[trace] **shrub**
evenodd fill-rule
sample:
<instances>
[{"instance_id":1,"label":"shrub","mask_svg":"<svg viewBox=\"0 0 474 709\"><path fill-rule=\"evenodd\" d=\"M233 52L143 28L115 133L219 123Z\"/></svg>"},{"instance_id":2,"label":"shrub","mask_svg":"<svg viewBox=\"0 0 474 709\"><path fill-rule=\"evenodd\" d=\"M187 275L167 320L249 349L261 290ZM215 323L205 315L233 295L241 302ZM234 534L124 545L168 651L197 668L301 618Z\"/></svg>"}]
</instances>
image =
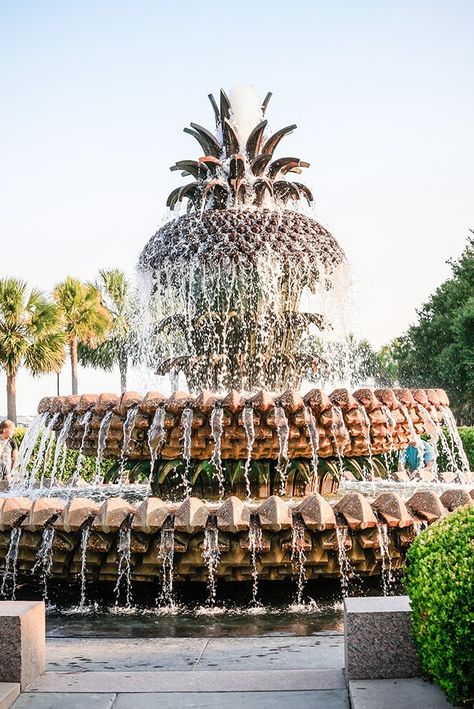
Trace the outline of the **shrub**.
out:
<instances>
[{"instance_id":1,"label":"shrub","mask_svg":"<svg viewBox=\"0 0 474 709\"><path fill-rule=\"evenodd\" d=\"M458 430L463 446L465 452L467 456L470 466L470 470L474 470L474 426L463 426L458 428Z\"/></svg>"},{"instance_id":2,"label":"shrub","mask_svg":"<svg viewBox=\"0 0 474 709\"><path fill-rule=\"evenodd\" d=\"M412 628L422 667L439 685L452 703L471 703L474 696L474 507L464 507L431 526L417 538L408 551L404 581L412 606Z\"/></svg>"}]
</instances>

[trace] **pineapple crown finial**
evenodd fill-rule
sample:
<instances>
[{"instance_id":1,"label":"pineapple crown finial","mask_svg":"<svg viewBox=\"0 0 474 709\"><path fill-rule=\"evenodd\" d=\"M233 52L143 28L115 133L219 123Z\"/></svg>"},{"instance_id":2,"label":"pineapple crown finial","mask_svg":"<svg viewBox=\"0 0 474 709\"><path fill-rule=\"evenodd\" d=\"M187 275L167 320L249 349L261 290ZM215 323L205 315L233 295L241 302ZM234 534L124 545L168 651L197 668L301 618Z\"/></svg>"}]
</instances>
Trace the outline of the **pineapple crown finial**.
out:
<instances>
[{"instance_id":1,"label":"pineapple crown finial","mask_svg":"<svg viewBox=\"0 0 474 709\"><path fill-rule=\"evenodd\" d=\"M226 92L221 89L219 106L213 95L209 93L209 99L215 115L216 135L196 123L192 123L190 128L185 127L183 131L195 137L205 154L197 160L178 160L170 169L174 171L181 171L182 176L192 176L194 181L171 191L166 204L171 210L184 199L188 198L188 211L200 212L207 209L224 209L241 206L286 205L288 201L304 198L311 204L313 197L311 191L304 185L298 182L289 182L284 178L289 172L301 174L302 168L309 167L309 163L293 157L285 157L273 160L274 152L282 139L296 128L294 124L284 127L266 139L267 121L264 117L272 94L268 92L260 108L261 119L246 136L236 121L236 112Z\"/></svg>"}]
</instances>

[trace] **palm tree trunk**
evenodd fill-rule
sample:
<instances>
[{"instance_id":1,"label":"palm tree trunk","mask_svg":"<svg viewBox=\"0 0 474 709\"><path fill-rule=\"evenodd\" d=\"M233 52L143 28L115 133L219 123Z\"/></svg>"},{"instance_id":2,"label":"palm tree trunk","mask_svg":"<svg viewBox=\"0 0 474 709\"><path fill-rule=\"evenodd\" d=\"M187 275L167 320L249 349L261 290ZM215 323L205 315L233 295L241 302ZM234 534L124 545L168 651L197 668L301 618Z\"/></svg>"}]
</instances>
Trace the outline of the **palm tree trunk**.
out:
<instances>
[{"instance_id":1,"label":"palm tree trunk","mask_svg":"<svg viewBox=\"0 0 474 709\"><path fill-rule=\"evenodd\" d=\"M7 374L7 418L17 424L16 399L16 372L12 374Z\"/></svg>"},{"instance_id":2,"label":"palm tree trunk","mask_svg":"<svg viewBox=\"0 0 474 709\"><path fill-rule=\"evenodd\" d=\"M127 386L127 379L128 359L126 353L120 353L118 360L120 376L121 389L121 393L125 393Z\"/></svg>"},{"instance_id":3,"label":"palm tree trunk","mask_svg":"<svg viewBox=\"0 0 474 709\"><path fill-rule=\"evenodd\" d=\"M77 353L78 345L77 338L72 338L69 343L70 356L71 364L72 386L72 394L74 395L78 393L78 376L77 372L78 368L78 351Z\"/></svg>"}]
</instances>

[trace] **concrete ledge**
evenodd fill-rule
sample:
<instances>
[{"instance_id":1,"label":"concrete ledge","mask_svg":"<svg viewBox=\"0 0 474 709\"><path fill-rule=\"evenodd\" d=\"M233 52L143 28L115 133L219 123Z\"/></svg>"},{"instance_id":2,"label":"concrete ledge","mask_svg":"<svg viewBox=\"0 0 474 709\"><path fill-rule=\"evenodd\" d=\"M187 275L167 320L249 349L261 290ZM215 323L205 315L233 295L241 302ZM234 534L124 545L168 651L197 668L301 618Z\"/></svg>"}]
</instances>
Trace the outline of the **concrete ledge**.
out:
<instances>
[{"instance_id":1,"label":"concrete ledge","mask_svg":"<svg viewBox=\"0 0 474 709\"><path fill-rule=\"evenodd\" d=\"M45 607L43 602L0 601L0 682L19 683L23 690L35 679L45 671Z\"/></svg>"},{"instance_id":2,"label":"concrete ledge","mask_svg":"<svg viewBox=\"0 0 474 709\"><path fill-rule=\"evenodd\" d=\"M2 682L0 685L0 709L9 709L12 705L20 693L20 685L17 683L6 683Z\"/></svg>"},{"instance_id":3,"label":"concrete ledge","mask_svg":"<svg viewBox=\"0 0 474 709\"><path fill-rule=\"evenodd\" d=\"M408 596L396 596L394 597L378 597L346 598L344 604L345 638L345 671L347 680L366 679L380 679L418 677L422 674L415 647L411 635L410 618L411 612Z\"/></svg>"},{"instance_id":4,"label":"concrete ledge","mask_svg":"<svg viewBox=\"0 0 474 709\"><path fill-rule=\"evenodd\" d=\"M447 700L439 687L424 681L420 678L407 678L409 679L385 680L362 680L349 682L349 692L352 709L399 709L411 707L419 707L419 709L449 709L454 706Z\"/></svg>"}]
</instances>

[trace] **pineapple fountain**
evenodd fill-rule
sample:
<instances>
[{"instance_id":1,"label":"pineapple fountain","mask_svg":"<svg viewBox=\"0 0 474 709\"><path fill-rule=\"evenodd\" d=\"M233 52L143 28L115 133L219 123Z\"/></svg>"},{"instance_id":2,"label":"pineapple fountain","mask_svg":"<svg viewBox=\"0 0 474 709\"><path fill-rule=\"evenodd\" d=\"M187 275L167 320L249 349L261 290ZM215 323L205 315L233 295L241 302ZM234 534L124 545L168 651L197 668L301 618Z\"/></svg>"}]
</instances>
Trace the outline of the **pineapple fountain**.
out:
<instances>
[{"instance_id":1,"label":"pineapple fountain","mask_svg":"<svg viewBox=\"0 0 474 709\"><path fill-rule=\"evenodd\" d=\"M171 192L166 205L173 211L187 203L187 211L167 223L149 240L138 261L146 299L139 317L146 330L141 356L160 375L185 376L189 391L135 393L52 397L41 400L36 418L21 447L21 476L0 501L0 552L4 558L1 594L14 596L17 577L35 570L46 578L80 576L81 606L85 604L86 577L126 585L129 602L131 582L161 579L163 602L172 602L174 579L208 582L211 602L216 596L216 579L251 582L256 602L258 579L296 578L300 602L305 579L327 576L341 577L345 593L350 575L380 575L386 592L409 544L422 528L461 504L472 504L471 477L443 390L337 389L328 395L318 388L300 395L303 372L320 367L319 358L302 353L301 342L308 332L330 328L331 302L338 284L344 285L345 255L331 234L298 207L299 200L313 201L309 188L286 177L309 166L297 157L275 157L280 141L297 127L292 124L268 136L265 114L271 94L259 105L247 105L236 92L230 99L221 91L219 104L210 96L216 123L215 134L194 123L184 131L196 137L203 155L196 160L180 160L172 168L193 180ZM425 432L444 452L451 471L437 474L431 488L388 471L398 451ZM80 450L77 470L65 486L62 478L67 447ZM96 476L88 486L80 486L83 456L96 457ZM111 458L117 461L104 480L101 462Z\"/></svg>"}]
</instances>

